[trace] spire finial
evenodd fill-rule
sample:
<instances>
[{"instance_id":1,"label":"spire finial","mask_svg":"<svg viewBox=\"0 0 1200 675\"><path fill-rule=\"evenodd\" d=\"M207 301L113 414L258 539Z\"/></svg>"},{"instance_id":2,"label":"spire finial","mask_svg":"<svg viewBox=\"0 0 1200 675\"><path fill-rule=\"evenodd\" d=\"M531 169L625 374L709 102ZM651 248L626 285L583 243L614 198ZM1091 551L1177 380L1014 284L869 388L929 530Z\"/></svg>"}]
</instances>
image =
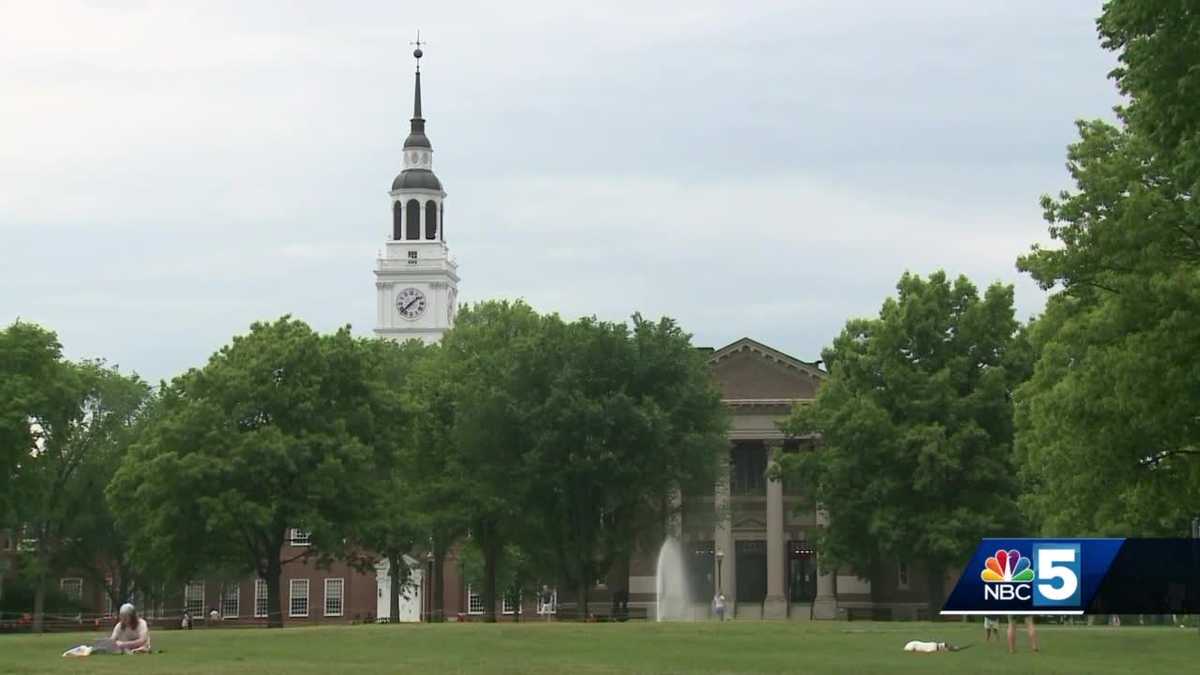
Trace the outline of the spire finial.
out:
<instances>
[{"instance_id":1,"label":"spire finial","mask_svg":"<svg viewBox=\"0 0 1200 675\"><path fill-rule=\"evenodd\" d=\"M414 50L413 55L417 62L416 65L416 70L419 72L420 63L423 53L421 46L426 43L421 41L420 36L420 31L418 28L417 32L417 36L416 40L409 43L417 47Z\"/></svg>"},{"instance_id":2,"label":"spire finial","mask_svg":"<svg viewBox=\"0 0 1200 675\"><path fill-rule=\"evenodd\" d=\"M420 32L418 29L416 41L409 43L416 46L412 54L416 60L415 89L414 100L414 119L422 119L421 102L420 75L420 60L423 55L421 45L426 44L420 38Z\"/></svg>"}]
</instances>

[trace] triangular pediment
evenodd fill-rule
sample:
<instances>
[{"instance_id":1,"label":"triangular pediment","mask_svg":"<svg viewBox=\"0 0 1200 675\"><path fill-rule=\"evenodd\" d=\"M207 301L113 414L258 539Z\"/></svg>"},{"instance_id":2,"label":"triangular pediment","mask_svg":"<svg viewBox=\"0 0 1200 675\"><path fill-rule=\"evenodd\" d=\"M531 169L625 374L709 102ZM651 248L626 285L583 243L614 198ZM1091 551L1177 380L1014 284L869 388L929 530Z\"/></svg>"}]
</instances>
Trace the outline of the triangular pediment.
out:
<instances>
[{"instance_id":1,"label":"triangular pediment","mask_svg":"<svg viewBox=\"0 0 1200 675\"><path fill-rule=\"evenodd\" d=\"M707 361L722 393L722 398L728 401L800 401L813 399L820 384L827 374L814 364L802 361L749 338L743 338L712 353Z\"/></svg>"}]
</instances>

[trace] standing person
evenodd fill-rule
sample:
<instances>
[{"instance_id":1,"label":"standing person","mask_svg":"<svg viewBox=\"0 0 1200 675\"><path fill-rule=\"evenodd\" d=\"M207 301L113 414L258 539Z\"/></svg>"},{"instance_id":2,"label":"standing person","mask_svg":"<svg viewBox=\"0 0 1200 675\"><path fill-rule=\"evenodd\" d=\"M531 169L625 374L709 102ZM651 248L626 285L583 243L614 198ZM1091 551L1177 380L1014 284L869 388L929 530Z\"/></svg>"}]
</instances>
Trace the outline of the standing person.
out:
<instances>
[{"instance_id":1,"label":"standing person","mask_svg":"<svg viewBox=\"0 0 1200 675\"><path fill-rule=\"evenodd\" d=\"M724 620L726 607L724 594L719 594L714 597L713 604L713 609L714 613L717 617L719 622L723 622Z\"/></svg>"},{"instance_id":2,"label":"standing person","mask_svg":"<svg viewBox=\"0 0 1200 675\"><path fill-rule=\"evenodd\" d=\"M112 632L111 639L115 648L123 653L150 653L150 639L147 622L139 617L133 605L125 602L119 609L119 620Z\"/></svg>"},{"instance_id":3,"label":"standing person","mask_svg":"<svg viewBox=\"0 0 1200 675\"><path fill-rule=\"evenodd\" d=\"M997 619L989 616L984 616L985 641L989 643L994 635L998 638L998 634L999 628Z\"/></svg>"},{"instance_id":4,"label":"standing person","mask_svg":"<svg viewBox=\"0 0 1200 675\"><path fill-rule=\"evenodd\" d=\"M209 622L214 625L220 621L220 613L215 607L210 610L209 616Z\"/></svg>"},{"instance_id":5,"label":"standing person","mask_svg":"<svg viewBox=\"0 0 1200 675\"><path fill-rule=\"evenodd\" d=\"M556 609L554 606L554 597L548 585L543 585L540 598L541 611L544 617L545 621L549 622Z\"/></svg>"},{"instance_id":6,"label":"standing person","mask_svg":"<svg viewBox=\"0 0 1200 675\"><path fill-rule=\"evenodd\" d=\"M1034 653L1039 651L1039 645L1033 615L1026 615L1025 621L1031 649ZM1016 649L1016 633L1014 620L1011 614L1008 617L1007 637L1008 649L1010 653L1015 653Z\"/></svg>"},{"instance_id":7,"label":"standing person","mask_svg":"<svg viewBox=\"0 0 1200 675\"><path fill-rule=\"evenodd\" d=\"M192 623L193 621L189 610L185 609L180 623L181 629L190 630L192 627Z\"/></svg>"}]
</instances>

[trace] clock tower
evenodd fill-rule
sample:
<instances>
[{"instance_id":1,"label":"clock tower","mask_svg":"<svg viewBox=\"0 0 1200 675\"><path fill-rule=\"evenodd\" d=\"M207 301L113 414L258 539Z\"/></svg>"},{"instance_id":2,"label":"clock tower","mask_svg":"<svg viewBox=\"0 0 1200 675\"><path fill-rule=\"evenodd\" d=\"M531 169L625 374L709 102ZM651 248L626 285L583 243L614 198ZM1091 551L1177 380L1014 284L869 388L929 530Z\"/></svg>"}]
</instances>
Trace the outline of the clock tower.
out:
<instances>
[{"instance_id":1,"label":"clock tower","mask_svg":"<svg viewBox=\"0 0 1200 675\"><path fill-rule=\"evenodd\" d=\"M392 228L384 251L377 260L375 271L377 294L377 335L399 341L419 339L427 343L436 342L452 324L456 310L458 274L456 262L450 257L444 234L444 200L446 193L432 169L432 147L425 133L425 121L422 115L421 86L419 64L423 55L419 41L413 55L416 59L414 110L410 131L403 145L402 171L394 180L389 193L392 213Z\"/></svg>"}]
</instances>

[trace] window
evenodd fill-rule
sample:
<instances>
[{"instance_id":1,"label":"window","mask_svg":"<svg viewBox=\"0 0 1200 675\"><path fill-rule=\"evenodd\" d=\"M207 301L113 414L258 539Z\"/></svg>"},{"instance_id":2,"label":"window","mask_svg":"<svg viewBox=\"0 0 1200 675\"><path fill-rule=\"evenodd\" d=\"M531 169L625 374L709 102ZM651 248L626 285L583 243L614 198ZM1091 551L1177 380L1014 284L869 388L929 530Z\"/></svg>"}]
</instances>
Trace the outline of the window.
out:
<instances>
[{"instance_id":1,"label":"window","mask_svg":"<svg viewBox=\"0 0 1200 675\"><path fill-rule=\"evenodd\" d=\"M254 599L255 603L254 608L254 618L264 618L268 616L269 602L267 582L260 578L255 580Z\"/></svg>"},{"instance_id":2,"label":"window","mask_svg":"<svg viewBox=\"0 0 1200 675\"><path fill-rule=\"evenodd\" d=\"M339 617L343 615L343 604L344 582L343 578L327 578L324 582L324 616Z\"/></svg>"},{"instance_id":3,"label":"window","mask_svg":"<svg viewBox=\"0 0 1200 675\"><path fill-rule=\"evenodd\" d=\"M474 592L471 585L467 585L468 607L468 614L475 615L480 615L484 613L484 605L482 596L479 594Z\"/></svg>"},{"instance_id":4,"label":"window","mask_svg":"<svg viewBox=\"0 0 1200 675\"><path fill-rule=\"evenodd\" d=\"M788 544L788 576L789 596L792 602L801 603L813 602L816 592L816 563L815 552L811 544L806 540L790 540Z\"/></svg>"},{"instance_id":5,"label":"window","mask_svg":"<svg viewBox=\"0 0 1200 675\"><path fill-rule=\"evenodd\" d=\"M240 613L240 584L232 584L225 587L224 594L223 593L221 612L223 618L237 618Z\"/></svg>"},{"instance_id":6,"label":"window","mask_svg":"<svg viewBox=\"0 0 1200 675\"><path fill-rule=\"evenodd\" d=\"M297 528L293 528L289 530L289 544L292 546L309 546L311 543L311 533L307 531Z\"/></svg>"},{"instance_id":7,"label":"window","mask_svg":"<svg viewBox=\"0 0 1200 675\"><path fill-rule=\"evenodd\" d=\"M184 596L184 608L194 617L198 617L204 613L205 588L205 582L202 580L189 582L185 585Z\"/></svg>"},{"instance_id":8,"label":"window","mask_svg":"<svg viewBox=\"0 0 1200 675\"><path fill-rule=\"evenodd\" d=\"M60 581L60 590L67 599L76 603L82 601L82 590L83 580L80 578L62 578Z\"/></svg>"},{"instance_id":9,"label":"window","mask_svg":"<svg viewBox=\"0 0 1200 675\"><path fill-rule=\"evenodd\" d=\"M902 561L898 563L898 588L906 591L909 587L909 567L907 562Z\"/></svg>"},{"instance_id":10,"label":"window","mask_svg":"<svg viewBox=\"0 0 1200 675\"><path fill-rule=\"evenodd\" d=\"M557 605L557 588L544 588L539 595L538 600L537 613L540 615L555 614Z\"/></svg>"},{"instance_id":11,"label":"window","mask_svg":"<svg viewBox=\"0 0 1200 675\"><path fill-rule=\"evenodd\" d=\"M766 448L762 441L736 443L731 452L731 495L765 495L767 460Z\"/></svg>"},{"instance_id":12,"label":"window","mask_svg":"<svg viewBox=\"0 0 1200 675\"><path fill-rule=\"evenodd\" d=\"M309 579L293 579L289 581L289 617L307 617L309 614Z\"/></svg>"},{"instance_id":13,"label":"window","mask_svg":"<svg viewBox=\"0 0 1200 675\"><path fill-rule=\"evenodd\" d=\"M111 593L109 592L113 585L113 579L110 577L106 577L104 583L104 612L106 616L110 616L114 614L114 608Z\"/></svg>"},{"instance_id":14,"label":"window","mask_svg":"<svg viewBox=\"0 0 1200 675\"><path fill-rule=\"evenodd\" d=\"M520 596L514 589L504 594L502 601L502 614L509 615L522 613L521 606Z\"/></svg>"},{"instance_id":15,"label":"window","mask_svg":"<svg viewBox=\"0 0 1200 675\"><path fill-rule=\"evenodd\" d=\"M408 253L408 264L418 264L418 252L414 250L410 250Z\"/></svg>"},{"instance_id":16,"label":"window","mask_svg":"<svg viewBox=\"0 0 1200 675\"><path fill-rule=\"evenodd\" d=\"M419 201L412 199L407 202L405 214L405 239L415 241L421 238L420 224L421 214L421 206Z\"/></svg>"},{"instance_id":17,"label":"window","mask_svg":"<svg viewBox=\"0 0 1200 675\"><path fill-rule=\"evenodd\" d=\"M401 202L395 202L393 205L393 240L399 240L403 239L402 219L403 211L403 206Z\"/></svg>"},{"instance_id":18,"label":"window","mask_svg":"<svg viewBox=\"0 0 1200 675\"><path fill-rule=\"evenodd\" d=\"M425 238L428 240L433 240L437 238L438 205L435 201L431 200L426 202L425 215Z\"/></svg>"}]
</instances>

